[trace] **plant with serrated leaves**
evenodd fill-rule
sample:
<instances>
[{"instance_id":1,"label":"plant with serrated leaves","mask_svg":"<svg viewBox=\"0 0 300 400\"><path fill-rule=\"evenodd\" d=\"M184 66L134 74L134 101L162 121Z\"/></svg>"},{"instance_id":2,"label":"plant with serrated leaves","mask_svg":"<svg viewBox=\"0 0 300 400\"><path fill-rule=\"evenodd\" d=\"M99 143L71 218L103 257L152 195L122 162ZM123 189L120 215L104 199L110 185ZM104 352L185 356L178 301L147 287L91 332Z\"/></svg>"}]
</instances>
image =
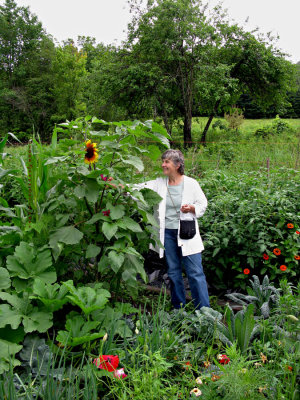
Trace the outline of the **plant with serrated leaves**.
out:
<instances>
[{"instance_id":1,"label":"plant with serrated leaves","mask_svg":"<svg viewBox=\"0 0 300 400\"><path fill-rule=\"evenodd\" d=\"M31 244L25 242L21 242L20 245L15 248L14 254L7 257L6 266L12 279L12 283L18 293L23 290L27 290L32 287L35 277L47 283L51 283L55 282L57 277L55 269L52 264L51 251L46 247L37 249Z\"/></svg>"},{"instance_id":2,"label":"plant with serrated leaves","mask_svg":"<svg viewBox=\"0 0 300 400\"><path fill-rule=\"evenodd\" d=\"M267 274L263 279L261 284L258 277L254 274L253 280L249 280L251 286L247 286L248 295L240 293L233 293L225 295L230 299L241 305L247 305L251 303L255 305L256 310L259 314L265 318L269 318L272 306L277 306L280 295L280 289L276 289L273 285L270 284Z\"/></svg>"},{"instance_id":3,"label":"plant with serrated leaves","mask_svg":"<svg viewBox=\"0 0 300 400\"><path fill-rule=\"evenodd\" d=\"M201 320L201 314L205 317L216 330L220 340L226 345L230 346L236 341L239 349L241 350L242 354L245 354L248 348L250 343L257 334L259 333L260 329L254 318L254 305L250 303L247 307L239 311L235 314L231 307L228 304L225 310L224 316L217 311L207 307L203 307L197 313Z\"/></svg>"}]
</instances>

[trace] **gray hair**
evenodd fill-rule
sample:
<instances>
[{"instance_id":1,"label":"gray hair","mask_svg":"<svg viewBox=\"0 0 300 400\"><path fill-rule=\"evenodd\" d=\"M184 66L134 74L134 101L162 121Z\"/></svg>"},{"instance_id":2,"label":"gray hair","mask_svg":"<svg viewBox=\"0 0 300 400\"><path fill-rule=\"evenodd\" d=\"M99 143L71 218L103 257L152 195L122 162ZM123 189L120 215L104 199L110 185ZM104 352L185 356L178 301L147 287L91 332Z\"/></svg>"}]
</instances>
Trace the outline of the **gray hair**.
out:
<instances>
[{"instance_id":1,"label":"gray hair","mask_svg":"<svg viewBox=\"0 0 300 400\"><path fill-rule=\"evenodd\" d=\"M171 149L166 151L162 154L162 160L163 160L167 159L172 161L175 164L176 168L179 164L178 173L182 175L184 174L184 157L181 151L179 150L175 150Z\"/></svg>"}]
</instances>

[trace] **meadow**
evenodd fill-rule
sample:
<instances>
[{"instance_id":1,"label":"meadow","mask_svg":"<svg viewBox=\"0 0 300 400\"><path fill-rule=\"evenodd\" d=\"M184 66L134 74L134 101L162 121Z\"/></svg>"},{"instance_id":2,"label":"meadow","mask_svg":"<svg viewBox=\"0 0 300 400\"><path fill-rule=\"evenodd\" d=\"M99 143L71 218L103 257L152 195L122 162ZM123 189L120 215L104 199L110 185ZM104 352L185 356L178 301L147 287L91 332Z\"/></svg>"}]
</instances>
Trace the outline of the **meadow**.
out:
<instances>
[{"instance_id":1,"label":"meadow","mask_svg":"<svg viewBox=\"0 0 300 400\"><path fill-rule=\"evenodd\" d=\"M164 399L180 400L193 398L238 400L275 399L296 400L299 396L299 261L300 257L299 164L300 120L247 120L237 129L231 129L223 118L214 119L205 146L200 140L206 118L195 118L193 122L193 146L184 150L180 134L182 122L175 124L171 139L159 123L150 121L105 122L96 118L86 117L54 127L51 143L43 144L34 136L27 145L7 145L12 136L5 135L0 144L0 395L2 399L130 399L141 400ZM154 229L153 208L160 200L151 190L136 191L130 184L160 175L160 155L169 145L170 140L185 153L186 173L199 181L210 205L198 224L204 241L203 263L210 289L212 307L195 311L190 303L182 310L171 310L169 297L163 289L158 295L149 294L145 288L148 278L144 268L144 260ZM222 308L215 300L221 297L241 306L239 311L234 311L229 304ZM87 148L94 142L94 162L87 162Z\"/></svg>"}]
</instances>

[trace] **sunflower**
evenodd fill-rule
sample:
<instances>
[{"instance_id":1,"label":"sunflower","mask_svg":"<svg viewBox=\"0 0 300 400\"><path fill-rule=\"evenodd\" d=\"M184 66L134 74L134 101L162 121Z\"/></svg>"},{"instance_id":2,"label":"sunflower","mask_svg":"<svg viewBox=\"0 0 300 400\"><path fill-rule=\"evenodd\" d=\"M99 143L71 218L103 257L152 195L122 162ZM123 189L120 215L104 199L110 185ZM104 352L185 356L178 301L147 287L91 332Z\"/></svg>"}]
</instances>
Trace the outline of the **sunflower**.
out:
<instances>
[{"instance_id":1,"label":"sunflower","mask_svg":"<svg viewBox=\"0 0 300 400\"><path fill-rule=\"evenodd\" d=\"M85 144L86 144L85 155L84 159L85 163L90 164L96 163L98 160L99 154L98 156L98 151L96 143L92 143L91 140L87 140Z\"/></svg>"}]
</instances>

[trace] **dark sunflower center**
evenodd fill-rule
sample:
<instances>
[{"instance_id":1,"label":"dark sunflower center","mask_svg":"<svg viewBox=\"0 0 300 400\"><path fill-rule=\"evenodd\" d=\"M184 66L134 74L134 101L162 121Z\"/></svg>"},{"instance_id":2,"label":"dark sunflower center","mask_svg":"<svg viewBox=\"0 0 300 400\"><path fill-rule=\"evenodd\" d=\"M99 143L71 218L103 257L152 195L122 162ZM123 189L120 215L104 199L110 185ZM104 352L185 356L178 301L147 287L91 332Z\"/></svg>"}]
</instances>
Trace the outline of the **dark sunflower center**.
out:
<instances>
[{"instance_id":1,"label":"dark sunflower center","mask_svg":"<svg viewBox=\"0 0 300 400\"><path fill-rule=\"evenodd\" d=\"M88 159L92 158L94 155L94 149L93 147L89 147L86 149L86 153L85 157Z\"/></svg>"}]
</instances>

